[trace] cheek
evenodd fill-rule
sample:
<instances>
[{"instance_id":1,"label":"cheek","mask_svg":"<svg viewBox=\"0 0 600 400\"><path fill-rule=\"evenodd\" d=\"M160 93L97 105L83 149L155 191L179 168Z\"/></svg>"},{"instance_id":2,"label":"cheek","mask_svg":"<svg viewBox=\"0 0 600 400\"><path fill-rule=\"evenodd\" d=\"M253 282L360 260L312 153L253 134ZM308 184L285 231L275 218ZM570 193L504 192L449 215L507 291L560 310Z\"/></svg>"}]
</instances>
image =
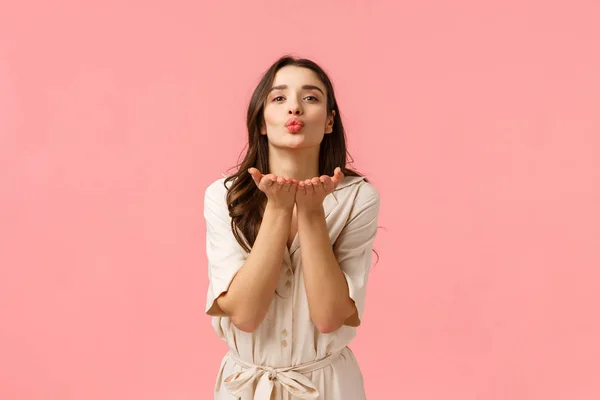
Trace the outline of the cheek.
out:
<instances>
[{"instance_id":1,"label":"cheek","mask_svg":"<svg viewBox=\"0 0 600 400\"><path fill-rule=\"evenodd\" d=\"M267 125L269 125L274 124L276 120L276 116L272 109L273 108L266 108L263 114L263 117Z\"/></svg>"},{"instance_id":2,"label":"cheek","mask_svg":"<svg viewBox=\"0 0 600 400\"><path fill-rule=\"evenodd\" d=\"M323 108L317 108L319 109L314 109L312 113L311 114L311 120L312 120L319 123L323 122L324 124L327 120L327 110Z\"/></svg>"}]
</instances>

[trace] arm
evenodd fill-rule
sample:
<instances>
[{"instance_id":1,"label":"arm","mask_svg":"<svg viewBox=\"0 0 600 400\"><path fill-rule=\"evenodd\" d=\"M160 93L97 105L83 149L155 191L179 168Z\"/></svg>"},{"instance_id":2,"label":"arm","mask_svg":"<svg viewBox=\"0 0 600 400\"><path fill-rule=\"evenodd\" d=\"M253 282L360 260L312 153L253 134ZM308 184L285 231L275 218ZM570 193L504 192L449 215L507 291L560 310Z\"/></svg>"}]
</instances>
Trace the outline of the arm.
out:
<instances>
[{"instance_id":1,"label":"arm","mask_svg":"<svg viewBox=\"0 0 600 400\"><path fill-rule=\"evenodd\" d=\"M303 271L311 318L319 331L323 333L330 333L345 325L356 327L360 325L365 302L367 280L371 265L373 244L376 236L380 201L378 192L372 186L365 186L355 199L352 211L346 224L331 248L325 220L321 212L310 217L306 213L302 218L304 225L304 231L299 230L302 242Z\"/></svg>"},{"instance_id":2,"label":"arm","mask_svg":"<svg viewBox=\"0 0 600 400\"><path fill-rule=\"evenodd\" d=\"M322 207L314 209L298 209L298 229L303 266L302 270L304 278L311 318L320 333L330 333L340 328L345 320L355 312L354 302L349 296L349 289L344 275L333 252L330 241L323 208Z\"/></svg>"},{"instance_id":3,"label":"arm","mask_svg":"<svg viewBox=\"0 0 600 400\"><path fill-rule=\"evenodd\" d=\"M224 219L225 209L220 214L213 208L222 206L222 199L211 199L207 192L205 200L205 216L207 223L207 252L211 277L211 287L209 291L209 299L216 297L214 302L209 302L207 306L207 314L215 316L229 316L233 324L241 330L251 332L259 326L265 317L276 288L281 269L286 239L290 229L292 211L267 204L259 232L250 253L244 262L239 246L231 231L230 220Z\"/></svg>"},{"instance_id":4,"label":"arm","mask_svg":"<svg viewBox=\"0 0 600 400\"><path fill-rule=\"evenodd\" d=\"M267 204L261 226L255 242L245 263L235 276L227 292L217 299L217 303L222 310L230 316L231 320L239 329L250 332L256 329L262 322L267 312L279 280L287 235L290 229L292 212L271 207Z\"/></svg>"}]
</instances>

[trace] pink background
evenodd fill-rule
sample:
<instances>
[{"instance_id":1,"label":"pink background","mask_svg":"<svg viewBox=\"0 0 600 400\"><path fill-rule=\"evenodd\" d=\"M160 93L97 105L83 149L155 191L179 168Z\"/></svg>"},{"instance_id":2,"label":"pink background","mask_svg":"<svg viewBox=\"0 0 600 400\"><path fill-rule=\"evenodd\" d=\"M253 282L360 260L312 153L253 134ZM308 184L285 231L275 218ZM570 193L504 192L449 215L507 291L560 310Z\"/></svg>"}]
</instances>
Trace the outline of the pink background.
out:
<instances>
[{"instance_id":1,"label":"pink background","mask_svg":"<svg viewBox=\"0 0 600 400\"><path fill-rule=\"evenodd\" d=\"M3 1L0 17L0 400L209 399L225 345L214 333L203 311L207 284L203 195L205 187L234 165L244 145L246 105L262 71L285 52L314 59L332 74L356 167L370 178L382 195L381 230L374 246L382 257L371 273L365 318L352 347L362 367L369 399L596 400L600 397L600 72L600 3L593 1L416 2L350 1L253 1L221 2L179 1Z\"/></svg>"}]
</instances>

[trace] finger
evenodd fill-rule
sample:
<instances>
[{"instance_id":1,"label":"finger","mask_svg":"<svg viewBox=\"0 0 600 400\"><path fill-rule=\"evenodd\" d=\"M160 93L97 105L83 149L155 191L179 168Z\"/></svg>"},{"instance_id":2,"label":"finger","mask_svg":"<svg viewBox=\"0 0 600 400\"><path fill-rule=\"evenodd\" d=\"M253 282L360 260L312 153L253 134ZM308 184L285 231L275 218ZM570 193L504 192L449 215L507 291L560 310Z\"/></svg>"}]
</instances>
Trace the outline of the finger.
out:
<instances>
[{"instance_id":1,"label":"finger","mask_svg":"<svg viewBox=\"0 0 600 400\"><path fill-rule=\"evenodd\" d=\"M335 187L334 183L330 177L326 175L323 175L321 178L322 185L325 191L329 193L332 192Z\"/></svg>"},{"instance_id":2,"label":"finger","mask_svg":"<svg viewBox=\"0 0 600 400\"><path fill-rule=\"evenodd\" d=\"M250 167L248 170L251 174L256 175L262 178L263 175L259 169L255 167Z\"/></svg>"},{"instance_id":3,"label":"finger","mask_svg":"<svg viewBox=\"0 0 600 400\"><path fill-rule=\"evenodd\" d=\"M322 193L324 190L320 177L315 177L311 179L311 183L315 194L320 193Z\"/></svg>"},{"instance_id":4,"label":"finger","mask_svg":"<svg viewBox=\"0 0 600 400\"><path fill-rule=\"evenodd\" d=\"M305 182L303 181L299 181L297 187L297 193L299 193L301 195L305 195L306 193Z\"/></svg>"},{"instance_id":5,"label":"finger","mask_svg":"<svg viewBox=\"0 0 600 400\"><path fill-rule=\"evenodd\" d=\"M277 176L276 178L276 182L277 190L279 190L283 189L283 185L286 183L285 178L281 177L282 176Z\"/></svg>"},{"instance_id":6,"label":"finger","mask_svg":"<svg viewBox=\"0 0 600 400\"><path fill-rule=\"evenodd\" d=\"M310 179L307 179L305 182L305 190L307 195L311 195L314 193L314 189L312 183Z\"/></svg>"},{"instance_id":7,"label":"finger","mask_svg":"<svg viewBox=\"0 0 600 400\"><path fill-rule=\"evenodd\" d=\"M264 175L263 178L265 187L271 187L276 181L276 177L272 174L267 174L269 175Z\"/></svg>"},{"instance_id":8,"label":"finger","mask_svg":"<svg viewBox=\"0 0 600 400\"><path fill-rule=\"evenodd\" d=\"M256 185L259 186L260 182L262 178L262 174L260 172L257 168L252 167L248 169L248 172L251 176Z\"/></svg>"},{"instance_id":9,"label":"finger","mask_svg":"<svg viewBox=\"0 0 600 400\"><path fill-rule=\"evenodd\" d=\"M344 174L342 172L340 167L336 167L336 168L334 171L334 175L332 179L333 182L336 187L344 178Z\"/></svg>"}]
</instances>

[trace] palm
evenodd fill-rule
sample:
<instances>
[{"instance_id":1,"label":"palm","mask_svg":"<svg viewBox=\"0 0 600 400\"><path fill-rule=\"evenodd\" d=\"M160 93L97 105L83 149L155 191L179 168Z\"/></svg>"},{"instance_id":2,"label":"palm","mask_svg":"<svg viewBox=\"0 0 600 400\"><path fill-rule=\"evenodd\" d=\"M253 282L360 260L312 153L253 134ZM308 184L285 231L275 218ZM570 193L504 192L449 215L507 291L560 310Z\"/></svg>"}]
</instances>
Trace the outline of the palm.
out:
<instances>
[{"instance_id":1,"label":"palm","mask_svg":"<svg viewBox=\"0 0 600 400\"><path fill-rule=\"evenodd\" d=\"M323 201L328 194L332 193L339 184L344 178L344 176L339 167L335 169L333 177L325 175L299 182L298 188L296 192L296 203L299 207L311 209L322 206Z\"/></svg>"}]
</instances>

